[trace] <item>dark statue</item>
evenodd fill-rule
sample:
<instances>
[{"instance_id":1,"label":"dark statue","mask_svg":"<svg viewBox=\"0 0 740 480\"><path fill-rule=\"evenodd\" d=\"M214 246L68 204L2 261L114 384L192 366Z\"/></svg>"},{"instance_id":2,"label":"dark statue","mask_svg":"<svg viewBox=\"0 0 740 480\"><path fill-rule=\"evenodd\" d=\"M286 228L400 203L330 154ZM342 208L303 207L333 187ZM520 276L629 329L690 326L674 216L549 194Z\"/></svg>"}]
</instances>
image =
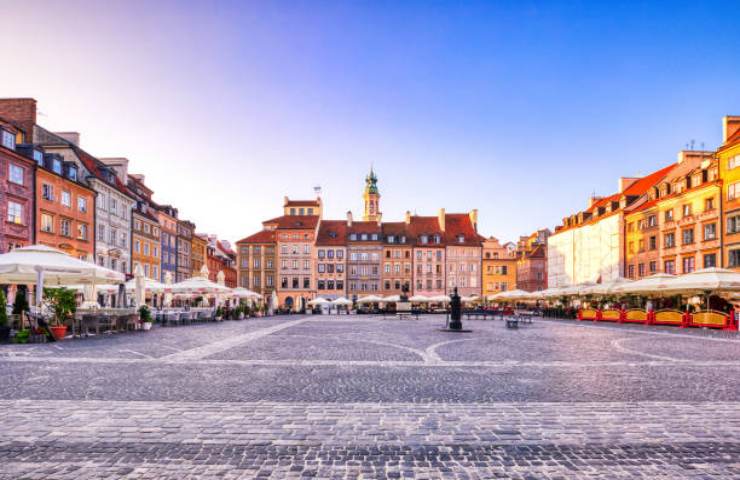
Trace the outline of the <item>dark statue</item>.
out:
<instances>
[{"instance_id":1,"label":"dark statue","mask_svg":"<svg viewBox=\"0 0 740 480\"><path fill-rule=\"evenodd\" d=\"M462 325L461 316L462 311L461 304L461 298L458 293L457 287L455 287L451 296L450 307L450 320L448 328L451 330L462 330Z\"/></svg>"}]
</instances>

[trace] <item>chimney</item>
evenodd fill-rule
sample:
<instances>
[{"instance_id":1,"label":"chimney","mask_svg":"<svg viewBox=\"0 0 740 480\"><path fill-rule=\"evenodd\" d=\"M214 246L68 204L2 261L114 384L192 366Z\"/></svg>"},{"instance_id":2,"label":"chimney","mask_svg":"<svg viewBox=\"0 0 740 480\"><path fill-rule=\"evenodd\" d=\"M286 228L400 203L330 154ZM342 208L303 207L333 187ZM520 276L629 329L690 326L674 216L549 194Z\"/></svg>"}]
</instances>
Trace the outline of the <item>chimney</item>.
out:
<instances>
[{"instance_id":1,"label":"chimney","mask_svg":"<svg viewBox=\"0 0 740 480\"><path fill-rule=\"evenodd\" d=\"M724 116L723 119L723 143L726 143L728 139L734 135L740 128L740 116Z\"/></svg>"},{"instance_id":2,"label":"chimney","mask_svg":"<svg viewBox=\"0 0 740 480\"><path fill-rule=\"evenodd\" d=\"M446 227L445 223L446 219L445 209L444 208L440 208L438 214L438 219L439 227L442 232L444 232Z\"/></svg>"},{"instance_id":3,"label":"chimney","mask_svg":"<svg viewBox=\"0 0 740 480\"><path fill-rule=\"evenodd\" d=\"M352 227L353 220L352 213L351 211L347 211L347 225L348 227Z\"/></svg>"},{"instance_id":4,"label":"chimney","mask_svg":"<svg viewBox=\"0 0 740 480\"><path fill-rule=\"evenodd\" d=\"M638 177L620 177L618 184L618 193L622 193L633 184L641 178Z\"/></svg>"},{"instance_id":5,"label":"chimney","mask_svg":"<svg viewBox=\"0 0 740 480\"><path fill-rule=\"evenodd\" d=\"M382 225L382 213L379 212L377 215L377 224L380 228Z\"/></svg>"},{"instance_id":6,"label":"chimney","mask_svg":"<svg viewBox=\"0 0 740 480\"><path fill-rule=\"evenodd\" d=\"M33 128L36 123L36 100L32 98L10 98L6 99L0 99L0 116L9 121L15 125L25 133L24 143L33 143Z\"/></svg>"},{"instance_id":7,"label":"chimney","mask_svg":"<svg viewBox=\"0 0 740 480\"><path fill-rule=\"evenodd\" d=\"M405 213L405 222L408 226L410 224L411 220L411 212L407 210Z\"/></svg>"},{"instance_id":8,"label":"chimney","mask_svg":"<svg viewBox=\"0 0 740 480\"><path fill-rule=\"evenodd\" d=\"M604 198L601 196L592 195L589 200L588 205L589 210L595 203Z\"/></svg>"},{"instance_id":9,"label":"chimney","mask_svg":"<svg viewBox=\"0 0 740 480\"><path fill-rule=\"evenodd\" d=\"M110 158L100 158L99 160L106 165L110 167L115 171L116 175L123 184L127 186L128 180L128 159L121 157L114 157Z\"/></svg>"},{"instance_id":10,"label":"chimney","mask_svg":"<svg viewBox=\"0 0 740 480\"><path fill-rule=\"evenodd\" d=\"M474 209L469 212L469 214L470 220L476 232L477 232L478 211L478 209Z\"/></svg>"},{"instance_id":11,"label":"chimney","mask_svg":"<svg viewBox=\"0 0 740 480\"><path fill-rule=\"evenodd\" d=\"M54 132L54 134L60 137L78 147L80 143L80 132Z\"/></svg>"}]
</instances>

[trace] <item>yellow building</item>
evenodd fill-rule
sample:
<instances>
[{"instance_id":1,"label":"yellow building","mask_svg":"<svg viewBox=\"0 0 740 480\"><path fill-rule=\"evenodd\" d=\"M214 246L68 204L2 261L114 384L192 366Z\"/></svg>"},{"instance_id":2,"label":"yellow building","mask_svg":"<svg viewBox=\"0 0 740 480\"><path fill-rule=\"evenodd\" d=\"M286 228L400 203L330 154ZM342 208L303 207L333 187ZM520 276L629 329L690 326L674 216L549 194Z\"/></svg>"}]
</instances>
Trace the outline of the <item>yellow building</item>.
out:
<instances>
[{"instance_id":1,"label":"yellow building","mask_svg":"<svg viewBox=\"0 0 740 480\"><path fill-rule=\"evenodd\" d=\"M192 270L191 276L198 276L204 264L206 263L208 242L206 237L201 234L194 233L192 237L191 262Z\"/></svg>"},{"instance_id":2,"label":"yellow building","mask_svg":"<svg viewBox=\"0 0 740 480\"><path fill-rule=\"evenodd\" d=\"M504 291L516 289L516 284L517 280L516 275L517 266L516 247L513 243L508 243L504 245L500 244L499 240L494 237L490 237L483 242L482 257L482 294L484 298L491 295Z\"/></svg>"},{"instance_id":3,"label":"yellow building","mask_svg":"<svg viewBox=\"0 0 740 480\"><path fill-rule=\"evenodd\" d=\"M724 238L722 256L722 266L729 268L740 270L740 116L728 116L723 118L723 144L716 152L719 168L719 174L722 181L722 196L721 203L723 214L723 232Z\"/></svg>"}]
</instances>

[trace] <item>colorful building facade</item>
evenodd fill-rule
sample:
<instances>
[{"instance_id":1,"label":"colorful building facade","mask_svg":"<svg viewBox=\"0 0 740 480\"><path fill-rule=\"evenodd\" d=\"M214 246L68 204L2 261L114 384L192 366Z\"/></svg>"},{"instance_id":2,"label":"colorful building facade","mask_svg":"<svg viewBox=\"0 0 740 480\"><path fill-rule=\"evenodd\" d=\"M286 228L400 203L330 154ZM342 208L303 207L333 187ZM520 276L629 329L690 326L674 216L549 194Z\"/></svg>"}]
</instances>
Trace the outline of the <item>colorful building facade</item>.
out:
<instances>
[{"instance_id":1,"label":"colorful building facade","mask_svg":"<svg viewBox=\"0 0 740 480\"><path fill-rule=\"evenodd\" d=\"M717 159L719 171L719 175L722 180L722 190L720 204L723 211L722 216L722 222L724 226L721 230L724 240L721 265L727 268L740 270L740 116L726 116L723 120L723 143L717 151Z\"/></svg>"},{"instance_id":2,"label":"colorful building facade","mask_svg":"<svg viewBox=\"0 0 740 480\"><path fill-rule=\"evenodd\" d=\"M263 230L236 242L237 249L238 285L260 294L265 302L271 296L276 286L276 232L272 230Z\"/></svg>"},{"instance_id":3,"label":"colorful building facade","mask_svg":"<svg viewBox=\"0 0 740 480\"><path fill-rule=\"evenodd\" d=\"M504 291L515 290L517 283L517 258L515 246L511 243L502 245L499 240L494 237L490 237L482 242L482 296L487 297Z\"/></svg>"},{"instance_id":4,"label":"colorful building facade","mask_svg":"<svg viewBox=\"0 0 740 480\"><path fill-rule=\"evenodd\" d=\"M31 244L34 239L34 206L36 202L34 197L35 169L32 151L30 158L19 153L16 149L19 142L24 140L24 132L0 117L0 214L4 220L0 224L0 253L4 253L18 247Z\"/></svg>"},{"instance_id":5,"label":"colorful building facade","mask_svg":"<svg viewBox=\"0 0 740 480\"><path fill-rule=\"evenodd\" d=\"M317 295L328 299L334 299L346 296L347 288L347 274L346 270L347 260L347 250L346 246L347 236L347 225L345 221L339 220L321 220L318 231L314 251L315 276L316 280L315 287Z\"/></svg>"}]
</instances>

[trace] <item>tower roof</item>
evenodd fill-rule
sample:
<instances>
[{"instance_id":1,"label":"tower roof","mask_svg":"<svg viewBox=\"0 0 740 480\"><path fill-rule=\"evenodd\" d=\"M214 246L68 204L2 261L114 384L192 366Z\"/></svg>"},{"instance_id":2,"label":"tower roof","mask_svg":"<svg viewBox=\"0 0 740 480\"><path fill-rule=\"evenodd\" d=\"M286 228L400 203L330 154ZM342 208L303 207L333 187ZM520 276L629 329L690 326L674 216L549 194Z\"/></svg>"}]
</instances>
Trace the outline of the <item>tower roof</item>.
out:
<instances>
[{"instance_id":1,"label":"tower roof","mask_svg":"<svg viewBox=\"0 0 740 480\"><path fill-rule=\"evenodd\" d=\"M377 181L377 177L374 171L372 165L370 171L365 179L366 183L366 192L376 194L378 193Z\"/></svg>"}]
</instances>

